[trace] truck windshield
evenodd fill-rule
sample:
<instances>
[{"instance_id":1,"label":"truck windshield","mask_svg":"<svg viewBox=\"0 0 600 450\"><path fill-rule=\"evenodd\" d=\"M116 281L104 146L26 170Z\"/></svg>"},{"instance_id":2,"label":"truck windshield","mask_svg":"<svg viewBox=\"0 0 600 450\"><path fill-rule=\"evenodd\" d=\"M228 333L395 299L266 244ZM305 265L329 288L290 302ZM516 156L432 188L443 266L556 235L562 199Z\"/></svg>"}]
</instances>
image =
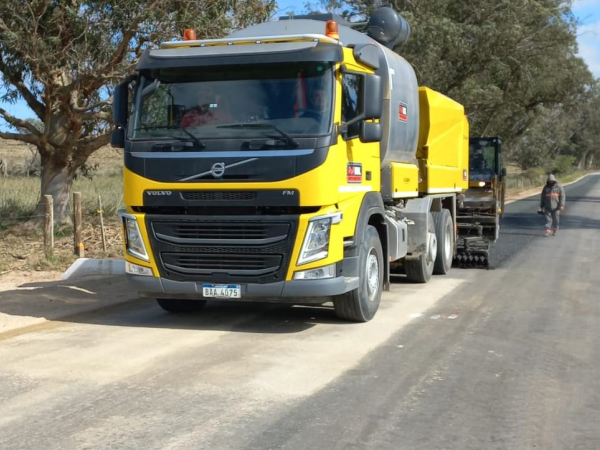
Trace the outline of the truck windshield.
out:
<instances>
[{"instance_id":1,"label":"truck windshield","mask_svg":"<svg viewBox=\"0 0 600 450\"><path fill-rule=\"evenodd\" d=\"M185 138L191 133L198 139L256 138L281 137L281 131L289 136L316 136L330 133L332 118L333 72L329 63L303 63L281 65L227 66L200 68L161 69L142 75L135 112L131 139L150 139L176 137Z\"/></svg>"}]
</instances>

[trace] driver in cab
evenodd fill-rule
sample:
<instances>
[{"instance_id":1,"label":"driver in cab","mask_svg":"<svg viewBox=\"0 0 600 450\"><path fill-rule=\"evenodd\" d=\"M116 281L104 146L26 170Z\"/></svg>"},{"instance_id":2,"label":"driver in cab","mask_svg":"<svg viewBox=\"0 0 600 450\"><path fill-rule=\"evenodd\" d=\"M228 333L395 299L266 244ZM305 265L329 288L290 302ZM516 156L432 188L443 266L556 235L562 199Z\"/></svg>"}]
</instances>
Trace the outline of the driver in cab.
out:
<instances>
[{"instance_id":1,"label":"driver in cab","mask_svg":"<svg viewBox=\"0 0 600 450\"><path fill-rule=\"evenodd\" d=\"M479 147L471 158L470 169L472 171L485 171L490 169L484 157L483 150Z\"/></svg>"},{"instance_id":2,"label":"driver in cab","mask_svg":"<svg viewBox=\"0 0 600 450\"><path fill-rule=\"evenodd\" d=\"M219 94L210 86L201 86L197 92L197 105L187 111L183 116L180 122L180 126L184 128L216 124L214 125L230 123L235 120L226 107L224 96Z\"/></svg>"},{"instance_id":3,"label":"driver in cab","mask_svg":"<svg viewBox=\"0 0 600 450\"><path fill-rule=\"evenodd\" d=\"M326 93L324 89L317 88L312 90L309 97L308 108L305 109L303 108L298 109L298 113L297 117L304 118L311 118L321 122L323 118L328 117L329 112L327 98Z\"/></svg>"}]
</instances>

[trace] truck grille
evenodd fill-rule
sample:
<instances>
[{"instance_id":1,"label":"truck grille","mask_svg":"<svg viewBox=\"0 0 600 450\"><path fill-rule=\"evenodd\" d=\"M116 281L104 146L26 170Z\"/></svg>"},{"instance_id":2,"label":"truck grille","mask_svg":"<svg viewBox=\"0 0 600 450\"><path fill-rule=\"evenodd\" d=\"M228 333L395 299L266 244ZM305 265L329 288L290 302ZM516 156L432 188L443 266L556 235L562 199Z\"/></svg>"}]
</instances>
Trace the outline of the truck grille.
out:
<instances>
[{"instance_id":1,"label":"truck grille","mask_svg":"<svg viewBox=\"0 0 600 450\"><path fill-rule=\"evenodd\" d=\"M189 201L252 201L256 199L257 195L257 191L182 191L181 194L182 199Z\"/></svg>"},{"instance_id":2,"label":"truck grille","mask_svg":"<svg viewBox=\"0 0 600 450\"><path fill-rule=\"evenodd\" d=\"M162 253L162 260L165 267L171 270L189 274L210 275L216 271L223 271L231 275L241 276L248 275L264 275L276 272L281 265L282 255L246 255L241 262L239 255L231 254L196 254L174 253Z\"/></svg>"},{"instance_id":3,"label":"truck grille","mask_svg":"<svg viewBox=\"0 0 600 450\"><path fill-rule=\"evenodd\" d=\"M255 245L279 242L285 240L289 232L290 225L286 223L274 224L268 224L205 222L184 222L180 223L162 222L153 222L153 229L157 238L163 241L176 244L244 244Z\"/></svg>"},{"instance_id":4,"label":"truck grille","mask_svg":"<svg viewBox=\"0 0 600 450\"><path fill-rule=\"evenodd\" d=\"M146 215L146 223L152 247L162 277L179 281L216 282L267 283L284 280L297 230L297 216L266 216L206 217Z\"/></svg>"}]
</instances>

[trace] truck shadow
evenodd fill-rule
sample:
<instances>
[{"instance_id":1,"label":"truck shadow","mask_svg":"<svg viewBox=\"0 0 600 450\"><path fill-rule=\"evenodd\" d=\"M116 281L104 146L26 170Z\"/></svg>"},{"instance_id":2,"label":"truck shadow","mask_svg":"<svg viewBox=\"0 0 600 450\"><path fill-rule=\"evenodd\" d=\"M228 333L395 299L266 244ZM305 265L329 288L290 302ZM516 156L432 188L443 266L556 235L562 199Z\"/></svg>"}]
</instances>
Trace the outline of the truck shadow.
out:
<instances>
[{"instance_id":1,"label":"truck shadow","mask_svg":"<svg viewBox=\"0 0 600 450\"><path fill-rule=\"evenodd\" d=\"M283 334L300 333L320 324L338 324L346 326L354 325L336 318L332 305L294 305L265 303L232 302L210 301L203 310L190 314L171 314L162 310L153 299L140 299L135 292L131 291L123 277L83 278L73 281L61 281L24 284L15 289L0 292L0 340L4 333L14 334L16 328L35 326L41 317L49 321L119 327L162 328L189 330L228 331L243 333ZM3 321L2 314L12 316L5 327Z\"/></svg>"}]
</instances>

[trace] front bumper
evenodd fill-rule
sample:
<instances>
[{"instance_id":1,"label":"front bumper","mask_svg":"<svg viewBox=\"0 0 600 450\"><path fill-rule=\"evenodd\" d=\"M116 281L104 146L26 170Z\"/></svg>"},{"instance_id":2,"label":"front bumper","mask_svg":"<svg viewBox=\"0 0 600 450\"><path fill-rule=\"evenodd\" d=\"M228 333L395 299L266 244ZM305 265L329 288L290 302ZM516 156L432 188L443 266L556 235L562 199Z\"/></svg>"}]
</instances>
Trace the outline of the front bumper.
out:
<instances>
[{"instance_id":1,"label":"front bumper","mask_svg":"<svg viewBox=\"0 0 600 450\"><path fill-rule=\"evenodd\" d=\"M231 282L226 284L241 284L241 298L230 300L239 301L264 302L295 303L323 303L327 298L345 293L358 288L358 277L354 276L348 277L340 276L340 277L318 280L284 281L266 284L246 284ZM134 275L127 275L127 279L133 288L137 290L142 297L159 297L194 299L221 300L226 299L204 298L202 294L202 282L176 281L166 279Z\"/></svg>"}]
</instances>

